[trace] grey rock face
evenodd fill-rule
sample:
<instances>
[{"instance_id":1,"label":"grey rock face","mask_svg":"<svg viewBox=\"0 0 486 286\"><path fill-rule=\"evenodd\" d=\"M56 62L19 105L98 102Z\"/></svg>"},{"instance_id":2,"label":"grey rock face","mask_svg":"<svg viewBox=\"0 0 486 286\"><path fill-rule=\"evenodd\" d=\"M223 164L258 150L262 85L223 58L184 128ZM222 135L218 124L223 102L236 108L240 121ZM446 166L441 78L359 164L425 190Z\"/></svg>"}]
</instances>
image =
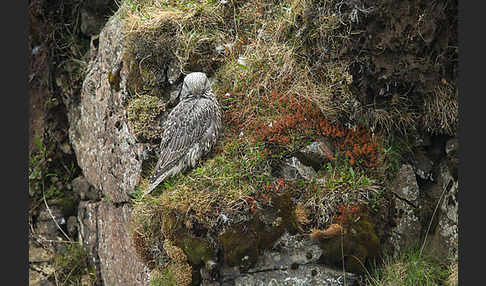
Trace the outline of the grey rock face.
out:
<instances>
[{"instance_id":1,"label":"grey rock face","mask_svg":"<svg viewBox=\"0 0 486 286\"><path fill-rule=\"evenodd\" d=\"M417 152L413 154L409 153L406 157L409 161L410 162L413 169L418 176L423 179L434 180L432 171L433 169L433 164L431 160L422 152Z\"/></svg>"},{"instance_id":2,"label":"grey rock face","mask_svg":"<svg viewBox=\"0 0 486 286\"><path fill-rule=\"evenodd\" d=\"M418 241L421 232L427 232L426 242L425 246L430 249L434 249L434 254L442 259L449 259L450 262L457 258L458 242L458 181L454 179L448 168L446 159L442 159L436 166L436 171L437 177L435 181L419 187L416 179L416 175L411 166L407 164L403 165L398 171L397 178L392 190L396 194L395 201L395 207L396 227L393 228L390 240L395 249L400 249Z\"/></svg>"},{"instance_id":3,"label":"grey rock face","mask_svg":"<svg viewBox=\"0 0 486 286\"><path fill-rule=\"evenodd\" d=\"M101 275L105 285L149 285L149 270L141 261L131 243L128 227L131 213L130 207L126 204L120 207L111 204L103 203L99 206L98 213L98 235L99 247L98 252L100 261Z\"/></svg>"},{"instance_id":4,"label":"grey rock face","mask_svg":"<svg viewBox=\"0 0 486 286\"><path fill-rule=\"evenodd\" d=\"M396 194L395 205L395 214L397 225L392 231L392 234L389 241L398 249L411 243L415 242L418 238L422 227L419 221L416 211L419 207L418 199L419 197L419 187L416 180L415 173L410 165L406 164L401 166L398 171L397 178L392 190Z\"/></svg>"},{"instance_id":5,"label":"grey rock face","mask_svg":"<svg viewBox=\"0 0 486 286\"><path fill-rule=\"evenodd\" d=\"M71 183L72 190L79 195L80 199L83 200L91 200L95 201L100 199L100 194L98 190L90 185L87 180L83 176L79 176L79 177L73 179Z\"/></svg>"},{"instance_id":6,"label":"grey rock face","mask_svg":"<svg viewBox=\"0 0 486 286\"><path fill-rule=\"evenodd\" d=\"M122 21L116 13L108 22L99 37L99 46L96 58L89 63L87 75L84 82L79 105L72 108L68 116L70 123L69 136L80 166L87 181L108 196L112 202L125 202L129 200L129 193L138 182L141 168L143 146L138 144L128 128L126 112L123 104L127 97L126 84L128 67L122 65L123 48ZM119 73L120 81L119 88L112 88L108 79L109 72L113 74Z\"/></svg>"},{"instance_id":7,"label":"grey rock face","mask_svg":"<svg viewBox=\"0 0 486 286\"><path fill-rule=\"evenodd\" d=\"M80 16L80 28L83 33L88 36L98 35L102 29L106 22L107 15L112 14L112 10L116 9L116 2L113 0L86 0L81 3L82 6Z\"/></svg>"},{"instance_id":8,"label":"grey rock face","mask_svg":"<svg viewBox=\"0 0 486 286\"><path fill-rule=\"evenodd\" d=\"M80 234L83 245L91 258L92 262L96 267L97 272L101 274L104 285L149 285L149 270L139 258L132 246L128 228L131 211L130 207L126 203L122 206L118 207L105 201L97 202L84 202L80 203L78 217L80 228Z\"/></svg>"},{"instance_id":9,"label":"grey rock face","mask_svg":"<svg viewBox=\"0 0 486 286\"><path fill-rule=\"evenodd\" d=\"M94 14L89 11L85 10L87 9L82 9L81 13L81 24L80 26L81 30L85 35L90 36L96 35L100 32L104 25L106 21L104 18L99 15Z\"/></svg>"},{"instance_id":10,"label":"grey rock face","mask_svg":"<svg viewBox=\"0 0 486 286\"><path fill-rule=\"evenodd\" d=\"M98 274L100 270L98 252L99 245L98 244L98 209L101 203L102 202L94 202L80 202L78 209L78 224L79 232L78 230L79 239L87 253L90 258L90 262L95 268Z\"/></svg>"},{"instance_id":11,"label":"grey rock face","mask_svg":"<svg viewBox=\"0 0 486 286\"><path fill-rule=\"evenodd\" d=\"M454 152L458 151L458 138L451 138L446 141L446 145L445 150L447 154L450 154Z\"/></svg>"},{"instance_id":12,"label":"grey rock face","mask_svg":"<svg viewBox=\"0 0 486 286\"><path fill-rule=\"evenodd\" d=\"M457 256L458 244L458 194L459 186L458 181L455 180L448 170L447 165L443 162L440 166L440 174L438 180L438 184L442 192L441 197L442 199L439 204L440 212L436 233L440 244L443 248L447 250L447 258L454 260Z\"/></svg>"},{"instance_id":13,"label":"grey rock face","mask_svg":"<svg viewBox=\"0 0 486 286\"><path fill-rule=\"evenodd\" d=\"M208 279L203 281L202 285L206 286L213 285L227 286L232 285L244 286L251 285L350 285L356 281L356 276L351 273L346 273L344 278L342 270L333 268L317 263L322 252L317 243L300 235L291 235L286 231L271 249L267 249L260 251L260 255L256 264L245 273L241 273L237 267L229 267L226 265L221 265L219 273L221 277L218 282L212 281Z\"/></svg>"}]
</instances>

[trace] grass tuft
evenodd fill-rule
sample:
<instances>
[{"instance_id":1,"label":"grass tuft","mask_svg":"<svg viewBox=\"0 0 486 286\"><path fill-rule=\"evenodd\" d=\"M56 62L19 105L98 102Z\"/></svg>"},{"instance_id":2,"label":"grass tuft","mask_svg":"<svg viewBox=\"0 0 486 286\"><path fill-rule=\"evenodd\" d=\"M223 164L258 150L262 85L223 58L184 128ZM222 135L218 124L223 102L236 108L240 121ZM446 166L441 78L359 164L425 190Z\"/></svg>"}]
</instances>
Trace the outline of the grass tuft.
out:
<instances>
[{"instance_id":1,"label":"grass tuft","mask_svg":"<svg viewBox=\"0 0 486 286\"><path fill-rule=\"evenodd\" d=\"M419 248L420 247L412 246L404 251L391 256L384 256L380 264L376 266L370 277L368 277L367 285L371 286L378 285L415 285L447 285L445 282L450 274L447 268L438 261L434 261L433 257L428 257L422 254Z\"/></svg>"}]
</instances>

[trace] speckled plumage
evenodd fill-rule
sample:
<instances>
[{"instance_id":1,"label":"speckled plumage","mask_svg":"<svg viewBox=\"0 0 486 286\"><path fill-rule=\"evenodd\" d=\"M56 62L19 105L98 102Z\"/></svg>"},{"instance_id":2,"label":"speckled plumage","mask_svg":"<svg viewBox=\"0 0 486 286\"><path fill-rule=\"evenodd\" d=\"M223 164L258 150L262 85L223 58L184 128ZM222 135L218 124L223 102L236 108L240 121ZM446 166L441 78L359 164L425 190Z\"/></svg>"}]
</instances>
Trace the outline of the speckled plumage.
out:
<instances>
[{"instance_id":1,"label":"speckled plumage","mask_svg":"<svg viewBox=\"0 0 486 286\"><path fill-rule=\"evenodd\" d=\"M211 89L209 80L205 74L200 72L189 73L185 78L180 96L180 102L170 113L167 119L164 129L160 146L160 155L156 166L145 193L146 194L150 193L153 189L165 179L173 176L180 172L194 167L201 158L209 152L216 142L218 138L221 126L221 110L217 100Z\"/></svg>"}]
</instances>

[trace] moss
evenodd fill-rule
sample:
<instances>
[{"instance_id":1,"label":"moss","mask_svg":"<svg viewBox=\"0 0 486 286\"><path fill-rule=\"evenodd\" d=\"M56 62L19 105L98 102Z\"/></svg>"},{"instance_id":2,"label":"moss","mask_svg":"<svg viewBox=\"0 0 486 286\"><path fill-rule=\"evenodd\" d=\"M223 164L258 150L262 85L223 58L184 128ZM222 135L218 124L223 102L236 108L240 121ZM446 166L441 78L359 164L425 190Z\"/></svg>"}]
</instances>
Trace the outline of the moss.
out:
<instances>
[{"instance_id":1,"label":"moss","mask_svg":"<svg viewBox=\"0 0 486 286\"><path fill-rule=\"evenodd\" d=\"M276 241L280 238L285 230L289 231L292 234L296 234L298 230L297 223L294 213L292 203L290 199L291 193L286 191L284 194L273 197L272 202L273 206L265 208L251 219L247 221L233 225L220 234L219 238L223 246L225 260L231 265L236 265L240 267L244 270L254 265L258 259L258 249L263 249L272 247Z\"/></svg>"},{"instance_id":2,"label":"moss","mask_svg":"<svg viewBox=\"0 0 486 286\"><path fill-rule=\"evenodd\" d=\"M164 267L158 267L151 272L150 283L151 286L186 286L191 285L192 279L192 267L188 263L184 262L175 262L166 264Z\"/></svg>"},{"instance_id":3,"label":"moss","mask_svg":"<svg viewBox=\"0 0 486 286\"><path fill-rule=\"evenodd\" d=\"M183 262L188 260L188 258L187 256L182 249L174 245L173 244L172 242L166 239L164 242L164 249L172 260L176 262Z\"/></svg>"},{"instance_id":4,"label":"moss","mask_svg":"<svg viewBox=\"0 0 486 286\"><path fill-rule=\"evenodd\" d=\"M78 207L79 201L75 198L66 194L62 194L59 198L58 200L58 204L63 216L67 218L71 216L76 216L78 211Z\"/></svg>"},{"instance_id":5,"label":"moss","mask_svg":"<svg viewBox=\"0 0 486 286\"><path fill-rule=\"evenodd\" d=\"M112 70L109 71L107 76L110 84L111 89L112 89L118 92L120 89L121 78L120 75L120 69L118 69L113 72Z\"/></svg>"},{"instance_id":6,"label":"moss","mask_svg":"<svg viewBox=\"0 0 486 286\"><path fill-rule=\"evenodd\" d=\"M155 96L144 95L133 100L128 104L127 111L128 122L131 130L135 135L141 139L150 140L160 138L162 131L160 116L165 109L165 105L162 100Z\"/></svg>"},{"instance_id":7,"label":"moss","mask_svg":"<svg viewBox=\"0 0 486 286\"><path fill-rule=\"evenodd\" d=\"M211 271L211 262L216 262L215 252L207 240L201 237L197 237L192 230L188 229L185 225L182 224L182 220L174 212L167 212L163 220L161 229L164 236L167 239L175 246L182 249L187 258L192 264L197 266L204 264Z\"/></svg>"},{"instance_id":8,"label":"moss","mask_svg":"<svg viewBox=\"0 0 486 286\"><path fill-rule=\"evenodd\" d=\"M254 233L253 231L246 228L246 223L240 223L234 225L220 234L219 238L223 246L224 252L224 258L230 266L238 266L243 269L247 269L255 264L258 258L258 248L260 240Z\"/></svg>"},{"instance_id":9,"label":"moss","mask_svg":"<svg viewBox=\"0 0 486 286\"><path fill-rule=\"evenodd\" d=\"M207 268L211 268L210 265L211 261L215 261L216 259L214 254L213 249L209 243L205 239L198 237L194 237L192 235L181 238L179 243L182 245L182 248L190 261L196 265L201 265L203 262Z\"/></svg>"},{"instance_id":10,"label":"moss","mask_svg":"<svg viewBox=\"0 0 486 286\"><path fill-rule=\"evenodd\" d=\"M358 217L360 218L353 221L344 222L343 227L344 231L329 236L325 235L317 235L317 232L314 233L313 238L318 239L322 252L322 257L329 263L335 263L337 264L342 263L343 256L346 269L351 272L362 272L367 259L374 259L380 248L380 242L374 231L373 226L369 220L367 213L365 211L361 211ZM322 231L328 233L332 233L329 231Z\"/></svg>"},{"instance_id":11,"label":"moss","mask_svg":"<svg viewBox=\"0 0 486 286\"><path fill-rule=\"evenodd\" d=\"M149 268L153 268L154 267L152 254L148 245L146 238L142 236L139 232L135 230L131 230L130 233L132 244L136 252L141 259Z\"/></svg>"}]
</instances>

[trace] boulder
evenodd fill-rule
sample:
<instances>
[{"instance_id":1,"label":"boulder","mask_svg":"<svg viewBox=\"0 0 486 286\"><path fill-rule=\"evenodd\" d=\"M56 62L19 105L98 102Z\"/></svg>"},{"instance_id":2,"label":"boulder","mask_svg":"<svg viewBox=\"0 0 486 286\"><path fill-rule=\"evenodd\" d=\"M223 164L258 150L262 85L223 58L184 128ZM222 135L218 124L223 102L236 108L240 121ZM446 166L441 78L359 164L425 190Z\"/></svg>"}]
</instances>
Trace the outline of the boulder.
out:
<instances>
[{"instance_id":1,"label":"boulder","mask_svg":"<svg viewBox=\"0 0 486 286\"><path fill-rule=\"evenodd\" d=\"M317 242L302 235L292 235L286 230L272 248L260 251L260 255L255 265L243 273L236 267L230 267L224 264L218 269L220 277L217 282L209 279L203 280L202 286L217 285L225 286L234 285L242 286L247 285L351 285L356 282L356 275L351 273L346 273L344 278L342 269L337 269L318 263L322 252ZM207 277L203 272L201 277Z\"/></svg>"},{"instance_id":2,"label":"boulder","mask_svg":"<svg viewBox=\"0 0 486 286\"><path fill-rule=\"evenodd\" d=\"M295 157L291 157L291 158L287 160L285 164L281 166L281 175L284 179L289 180L303 179L309 181L315 178L316 174L315 170L311 167L303 164Z\"/></svg>"},{"instance_id":3,"label":"boulder","mask_svg":"<svg viewBox=\"0 0 486 286\"><path fill-rule=\"evenodd\" d=\"M394 209L396 225L391 232L390 241L395 249L402 249L402 247L406 247L418 240L422 227L416 210L419 208L419 187L417 183L415 173L412 167L408 164L403 164L397 172L397 178L391 190L395 194Z\"/></svg>"},{"instance_id":4,"label":"boulder","mask_svg":"<svg viewBox=\"0 0 486 286\"><path fill-rule=\"evenodd\" d=\"M82 2L82 6L80 10L80 28L82 33L89 37L99 34L106 22L106 16L112 13L113 10L116 9L116 1L110 0L86 0Z\"/></svg>"},{"instance_id":5,"label":"boulder","mask_svg":"<svg viewBox=\"0 0 486 286\"><path fill-rule=\"evenodd\" d=\"M103 201L97 202L80 202L78 218L80 223L80 233L83 244L97 270L101 275L104 285L149 285L149 270L140 259L132 246L128 228L131 212L130 208L127 203L119 206Z\"/></svg>"},{"instance_id":6,"label":"boulder","mask_svg":"<svg viewBox=\"0 0 486 286\"><path fill-rule=\"evenodd\" d=\"M435 229L430 229L427 241L432 248L436 248L436 252L440 255L442 259L447 259L447 261L456 261L458 253L458 182L450 173L445 160L442 160L439 164L439 173L437 183L434 187L438 197L434 202L434 207L438 207L434 220L437 219L437 225Z\"/></svg>"},{"instance_id":7,"label":"boulder","mask_svg":"<svg viewBox=\"0 0 486 286\"><path fill-rule=\"evenodd\" d=\"M89 184L89 183L84 176L80 176L75 178L71 181L71 187L74 192L79 195L80 199L83 200L90 200L95 201L100 199L100 195L99 190L98 190Z\"/></svg>"},{"instance_id":8,"label":"boulder","mask_svg":"<svg viewBox=\"0 0 486 286\"><path fill-rule=\"evenodd\" d=\"M447 156L446 154L447 160L447 165L449 169L451 174L457 182L458 176L458 138L451 138L446 141L446 144L445 149Z\"/></svg>"},{"instance_id":9,"label":"boulder","mask_svg":"<svg viewBox=\"0 0 486 286\"><path fill-rule=\"evenodd\" d=\"M86 179L89 183L109 197L111 201L116 203L129 201L131 192L139 180L141 168L143 146L137 142L135 138L128 128L126 111L124 104L129 95L126 89L126 83L128 72L128 66L122 64L123 51L122 20L117 12L108 22L100 34L97 55L88 65L86 77L84 81L79 104L72 107L68 115L70 124L69 137L76 155L78 164L81 168ZM110 73L116 75L119 81L118 85L109 80Z\"/></svg>"},{"instance_id":10,"label":"boulder","mask_svg":"<svg viewBox=\"0 0 486 286\"><path fill-rule=\"evenodd\" d=\"M128 228L131 214L131 208L126 204L118 207L113 204L103 203L99 205L98 214L98 238L99 244L98 253L100 261L101 276L105 285L121 286L124 285L149 285L149 270L140 259L132 245Z\"/></svg>"},{"instance_id":11,"label":"boulder","mask_svg":"<svg viewBox=\"0 0 486 286\"><path fill-rule=\"evenodd\" d=\"M409 163L412 167L416 174L421 178L425 180L434 180L433 175L433 163L431 160L424 151L420 150L415 151L417 152L412 153L408 153L404 155L405 158Z\"/></svg>"},{"instance_id":12,"label":"boulder","mask_svg":"<svg viewBox=\"0 0 486 286\"><path fill-rule=\"evenodd\" d=\"M318 170L326 163L330 161L329 157L334 157L335 155L334 147L331 141L327 138L323 138L310 144L305 147L300 149L295 155L304 165L311 166L316 170Z\"/></svg>"}]
</instances>

